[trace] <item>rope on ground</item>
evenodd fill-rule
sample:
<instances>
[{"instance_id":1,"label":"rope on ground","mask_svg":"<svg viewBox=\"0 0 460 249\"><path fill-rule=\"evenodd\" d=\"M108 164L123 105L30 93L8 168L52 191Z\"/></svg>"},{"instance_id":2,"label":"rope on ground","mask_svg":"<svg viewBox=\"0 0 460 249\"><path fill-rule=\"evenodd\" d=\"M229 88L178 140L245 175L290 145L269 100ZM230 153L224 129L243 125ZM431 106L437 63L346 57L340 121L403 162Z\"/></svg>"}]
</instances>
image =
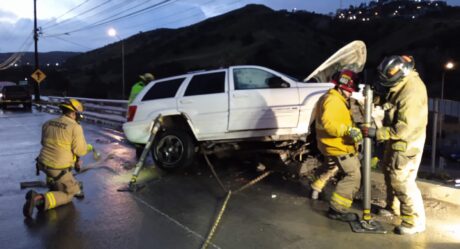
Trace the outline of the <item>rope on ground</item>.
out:
<instances>
[{"instance_id":1,"label":"rope on ground","mask_svg":"<svg viewBox=\"0 0 460 249\"><path fill-rule=\"evenodd\" d=\"M268 176L273 172L271 171L267 171L249 182L235 191L234 190L234 194L238 193L251 186L255 184Z\"/></svg>"},{"instance_id":2,"label":"rope on ground","mask_svg":"<svg viewBox=\"0 0 460 249\"><path fill-rule=\"evenodd\" d=\"M230 189L227 193L227 195L218 215L215 220L213 225L204 243L201 248L202 249L206 249L209 245L211 241L220 222L224 212L226 209L227 204L232 194L232 192Z\"/></svg>"},{"instance_id":3,"label":"rope on ground","mask_svg":"<svg viewBox=\"0 0 460 249\"><path fill-rule=\"evenodd\" d=\"M223 215L225 211L229 200L232 195L238 193L251 186L257 183L272 173L272 171L268 171L262 174L241 187L236 190L237 191L232 192L232 190L228 190L224 185L218 176L215 170L213 165L210 161L204 148L202 146L202 153L214 177L223 190L227 193L226 197L219 212L207 237L201 248L201 249L205 249L209 246L217 228L221 221Z\"/></svg>"},{"instance_id":4,"label":"rope on ground","mask_svg":"<svg viewBox=\"0 0 460 249\"><path fill-rule=\"evenodd\" d=\"M208 157L206 152L205 151L203 146L202 149L203 155L205 159L207 164L211 171L214 177L217 181L221 188L222 188L224 192L228 192L227 188L224 185L218 176L215 170L213 165L210 161Z\"/></svg>"}]
</instances>

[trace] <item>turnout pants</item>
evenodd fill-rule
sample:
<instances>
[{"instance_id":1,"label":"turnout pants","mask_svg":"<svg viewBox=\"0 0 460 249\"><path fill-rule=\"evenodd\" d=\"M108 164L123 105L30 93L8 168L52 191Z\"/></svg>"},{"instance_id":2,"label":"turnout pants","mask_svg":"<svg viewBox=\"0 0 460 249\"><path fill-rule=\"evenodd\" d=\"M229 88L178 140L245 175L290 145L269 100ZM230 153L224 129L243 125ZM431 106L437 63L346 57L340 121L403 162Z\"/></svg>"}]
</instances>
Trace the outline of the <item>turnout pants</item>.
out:
<instances>
[{"instance_id":1,"label":"turnout pants","mask_svg":"<svg viewBox=\"0 0 460 249\"><path fill-rule=\"evenodd\" d=\"M47 167L42 167L41 170L44 171L47 177L47 181L50 188L50 191L44 194L45 203L44 208L46 210L54 208L71 202L75 194L79 193L81 191L79 183L74 177L70 169L54 169Z\"/></svg>"},{"instance_id":2,"label":"turnout pants","mask_svg":"<svg viewBox=\"0 0 460 249\"><path fill-rule=\"evenodd\" d=\"M323 189L327 183L331 178L335 176L339 169L335 161L330 157L325 157L324 161L320 169L319 170L321 171L315 180L311 185L312 189L318 192L322 192Z\"/></svg>"},{"instance_id":3,"label":"turnout pants","mask_svg":"<svg viewBox=\"0 0 460 249\"><path fill-rule=\"evenodd\" d=\"M397 151L392 148L393 141L388 141L385 145L385 150L383 162L383 169L387 191L386 203L387 207L386 208L391 210L396 214L401 214L402 224L406 226L425 226L425 213L423 201L421 193L416 183L416 179L422 156L425 136L417 141L408 144L406 151Z\"/></svg>"},{"instance_id":4,"label":"turnout pants","mask_svg":"<svg viewBox=\"0 0 460 249\"><path fill-rule=\"evenodd\" d=\"M328 169L322 174L319 177L312 185L313 190L321 191L324 186L330 178L336 174L339 170L343 172L345 176L338 182L330 200L330 206L335 210L343 213L348 211L352 204L354 195L359 191L361 177L360 166L360 162L357 155L353 154L347 154L349 155L337 156L325 156L325 165Z\"/></svg>"}]
</instances>

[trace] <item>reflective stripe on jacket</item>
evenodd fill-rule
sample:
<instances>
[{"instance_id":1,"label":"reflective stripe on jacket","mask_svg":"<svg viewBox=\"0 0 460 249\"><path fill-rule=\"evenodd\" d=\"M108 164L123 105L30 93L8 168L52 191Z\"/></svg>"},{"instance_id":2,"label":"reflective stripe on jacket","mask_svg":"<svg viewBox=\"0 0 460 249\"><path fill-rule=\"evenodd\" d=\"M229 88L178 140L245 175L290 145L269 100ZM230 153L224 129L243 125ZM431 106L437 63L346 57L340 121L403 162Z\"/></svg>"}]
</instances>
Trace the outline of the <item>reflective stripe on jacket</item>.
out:
<instances>
[{"instance_id":1,"label":"reflective stripe on jacket","mask_svg":"<svg viewBox=\"0 0 460 249\"><path fill-rule=\"evenodd\" d=\"M145 83L142 81L138 81L140 82L137 82L132 86L130 94L128 103L130 104L142 90L145 86Z\"/></svg>"},{"instance_id":2,"label":"reflective stripe on jacket","mask_svg":"<svg viewBox=\"0 0 460 249\"><path fill-rule=\"evenodd\" d=\"M348 129L352 124L351 114L346 100L336 89L330 89L326 94L321 97L317 104L316 121L315 125L318 144L318 148L324 156L338 156L357 152L352 141L348 139L345 135Z\"/></svg>"},{"instance_id":3,"label":"reflective stripe on jacket","mask_svg":"<svg viewBox=\"0 0 460 249\"><path fill-rule=\"evenodd\" d=\"M384 126L388 126L390 129L390 140L397 141L403 141L409 144L410 143L425 137L427 123L428 121L428 100L426 87L420 78L417 72L413 71L410 74L401 80L403 81L390 89L387 98L387 102L384 106L386 111L384 122Z\"/></svg>"},{"instance_id":4,"label":"reflective stripe on jacket","mask_svg":"<svg viewBox=\"0 0 460 249\"><path fill-rule=\"evenodd\" d=\"M49 167L59 169L68 168L73 166L75 162L76 156L84 156L88 150L88 146L85 139L82 127L73 119L64 115L57 118L50 120L44 123L42 129L42 137L41 142L42 146L38 160L43 164Z\"/></svg>"}]
</instances>

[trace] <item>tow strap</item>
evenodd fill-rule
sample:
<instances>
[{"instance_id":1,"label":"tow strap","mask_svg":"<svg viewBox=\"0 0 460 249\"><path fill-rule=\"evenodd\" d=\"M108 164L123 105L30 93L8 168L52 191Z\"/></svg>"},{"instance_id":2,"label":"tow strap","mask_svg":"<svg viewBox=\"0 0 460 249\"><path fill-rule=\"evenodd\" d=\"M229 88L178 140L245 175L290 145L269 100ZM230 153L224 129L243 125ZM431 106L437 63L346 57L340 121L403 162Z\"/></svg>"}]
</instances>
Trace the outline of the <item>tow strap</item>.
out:
<instances>
[{"instance_id":1,"label":"tow strap","mask_svg":"<svg viewBox=\"0 0 460 249\"><path fill-rule=\"evenodd\" d=\"M219 212L208 234L204 243L202 244L201 249L205 249L209 246L218 226L220 223L229 201L232 195L236 194L252 186L265 178L270 175L273 171L267 171L234 191L227 189L223 184L216 172L213 165L210 161L208 157L209 152L208 152L201 146L201 151L204 157L206 162L212 173L214 177L224 192L228 193L227 194Z\"/></svg>"}]
</instances>

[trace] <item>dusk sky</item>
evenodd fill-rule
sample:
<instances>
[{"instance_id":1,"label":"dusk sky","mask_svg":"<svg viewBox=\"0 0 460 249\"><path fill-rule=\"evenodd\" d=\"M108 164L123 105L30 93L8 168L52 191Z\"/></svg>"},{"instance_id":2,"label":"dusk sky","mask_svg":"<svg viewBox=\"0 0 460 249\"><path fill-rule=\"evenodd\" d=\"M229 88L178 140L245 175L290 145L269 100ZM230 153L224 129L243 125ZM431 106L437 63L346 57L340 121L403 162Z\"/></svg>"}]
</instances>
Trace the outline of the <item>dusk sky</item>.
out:
<instances>
[{"instance_id":1,"label":"dusk sky","mask_svg":"<svg viewBox=\"0 0 460 249\"><path fill-rule=\"evenodd\" d=\"M262 4L277 10L282 9L292 9L312 11L325 14L336 11L342 1L343 7L370 1L355 0L235 0L86 0L37 0L38 26L42 28L42 34L39 41L39 52L56 51L88 51L128 37L141 31L147 31L159 28L174 28L186 26L246 5L251 3ZM1 39L0 52L33 51L33 41L32 37L33 23L33 0L0 0L0 35ZM116 29L118 38L108 36L106 31L111 28ZM460 5L460 0L448 0L448 5Z\"/></svg>"}]
</instances>

